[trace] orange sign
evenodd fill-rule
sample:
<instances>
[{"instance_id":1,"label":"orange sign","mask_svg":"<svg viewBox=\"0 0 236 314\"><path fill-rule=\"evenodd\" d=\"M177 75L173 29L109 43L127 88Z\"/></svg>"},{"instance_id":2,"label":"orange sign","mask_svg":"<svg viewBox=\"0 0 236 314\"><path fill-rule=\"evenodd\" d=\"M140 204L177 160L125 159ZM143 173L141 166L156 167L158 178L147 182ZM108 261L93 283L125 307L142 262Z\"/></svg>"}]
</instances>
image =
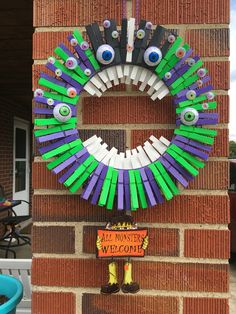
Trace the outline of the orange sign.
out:
<instances>
[{"instance_id":1,"label":"orange sign","mask_svg":"<svg viewBox=\"0 0 236 314\"><path fill-rule=\"evenodd\" d=\"M147 234L147 229L127 230L114 230L100 229L97 234L100 238L101 248L97 252L97 257L127 257L131 256L136 257L143 257L145 252L145 251L142 247L143 241Z\"/></svg>"}]
</instances>

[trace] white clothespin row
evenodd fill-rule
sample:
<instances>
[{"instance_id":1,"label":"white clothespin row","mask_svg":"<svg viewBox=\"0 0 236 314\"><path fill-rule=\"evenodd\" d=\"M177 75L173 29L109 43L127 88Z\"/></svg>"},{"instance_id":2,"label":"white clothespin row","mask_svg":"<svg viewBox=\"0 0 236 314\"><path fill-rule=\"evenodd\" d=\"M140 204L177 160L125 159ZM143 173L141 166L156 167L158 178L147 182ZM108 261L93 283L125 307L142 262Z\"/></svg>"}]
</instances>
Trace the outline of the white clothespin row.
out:
<instances>
[{"instance_id":1,"label":"white clothespin row","mask_svg":"<svg viewBox=\"0 0 236 314\"><path fill-rule=\"evenodd\" d=\"M124 74L123 73L123 69L121 65L117 65L116 68L117 76L119 79L123 78Z\"/></svg>"},{"instance_id":2,"label":"white clothespin row","mask_svg":"<svg viewBox=\"0 0 236 314\"><path fill-rule=\"evenodd\" d=\"M150 97L155 91L153 87L152 86L148 89L147 93Z\"/></svg>"},{"instance_id":3,"label":"white clothespin row","mask_svg":"<svg viewBox=\"0 0 236 314\"><path fill-rule=\"evenodd\" d=\"M114 85L118 85L119 83L118 77L117 74L115 67L110 67L106 69L106 71L108 75L110 81L114 81Z\"/></svg>"},{"instance_id":4,"label":"white clothespin row","mask_svg":"<svg viewBox=\"0 0 236 314\"><path fill-rule=\"evenodd\" d=\"M136 169L142 167L142 166L138 158L138 153L136 149L132 149L132 156L129 158L131 158L131 162L133 169Z\"/></svg>"},{"instance_id":5,"label":"white clothespin row","mask_svg":"<svg viewBox=\"0 0 236 314\"><path fill-rule=\"evenodd\" d=\"M87 149L90 154L94 154L101 146L102 138L100 137L98 137L93 143L87 146Z\"/></svg>"},{"instance_id":6,"label":"white clothespin row","mask_svg":"<svg viewBox=\"0 0 236 314\"><path fill-rule=\"evenodd\" d=\"M126 58L126 62L132 62L132 54L134 47L134 40L135 22L135 18L131 18L128 20L127 27L127 47Z\"/></svg>"},{"instance_id":7,"label":"white clothespin row","mask_svg":"<svg viewBox=\"0 0 236 314\"><path fill-rule=\"evenodd\" d=\"M101 161L109 152L110 151L105 148L108 146L105 142L104 144L102 144L100 149L94 154L94 156L97 161Z\"/></svg>"},{"instance_id":8,"label":"white clothespin row","mask_svg":"<svg viewBox=\"0 0 236 314\"><path fill-rule=\"evenodd\" d=\"M144 91L145 87L146 87L148 82L152 75L152 72L148 70L146 70L147 72L145 74L144 80L143 77L141 77L143 73L142 73L140 77L140 82L142 78L143 80L139 88L140 91Z\"/></svg>"},{"instance_id":9,"label":"white clothespin row","mask_svg":"<svg viewBox=\"0 0 236 314\"><path fill-rule=\"evenodd\" d=\"M94 75L96 76L93 76L90 80L95 86L103 92L105 92L107 89L105 85L101 80L98 75Z\"/></svg>"},{"instance_id":10,"label":"white clothespin row","mask_svg":"<svg viewBox=\"0 0 236 314\"><path fill-rule=\"evenodd\" d=\"M160 100L166 96L168 93L169 95L169 89L165 86L163 86L159 92L160 92L158 96L159 100Z\"/></svg>"},{"instance_id":11,"label":"white clothespin row","mask_svg":"<svg viewBox=\"0 0 236 314\"><path fill-rule=\"evenodd\" d=\"M159 79L156 74L153 73L149 79L147 83L149 86L153 86L154 88L154 86L159 80Z\"/></svg>"},{"instance_id":12,"label":"white clothespin row","mask_svg":"<svg viewBox=\"0 0 236 314\"><path fill-rule=\"evenodd\" d=\"M114 164L114 168L119 169L121 169L122 165L121 156L118 154L117 153Z\"/></svg>"},{"instance_id":13,"label":"white clothespin row","mask_svg":"<svg viewBox=\"0 0 236 314\"><path fill-rule=\"evenodd\" d=\"M131 152L130 150L126 150L126 157L124 158L123 167L125 169L131 169L132 167L130 156L131 156Z\"/></svg>"},{"instance_id":14,"label":"white clothespin row","mask_svg":"<svg viewBox=\"0 0 236 314\"><path fill-rule=\"evenodd\" d=\"M138 146L137 148L138 152L137 157L138 155L138 158L142 166L146 166L150 164L150 160L144 150L143 150L142 146Z\"/></svg>"},{"instance_id":15,"label":"white clothespin row","mask_svg":"<svg viewBox=\"0 0 236 314\"><path fill-rule=\"evenodd\" d=\"M84 87L84 91L85 89L89 94L93 96L93 95L97 95L99 97L103 96L102 95L101 91L98 90L95 85L92 84L90 80L89 82L86 83Z\"/></svg>"},{"instance_id":16,"label":"white clothespin row","mask_svg":"<svg viewBox=\"0 0 236 314\"><path fill-rule=\"evenodd\" d=\"M97 135L94 135L88 139L87 140L83 142L83 146L86 147L89 145L90 145L94 142L96 141L97 137Z\"/></svg>"},{"instance_id":17,"label":"white clothespin row","mask_svg":"<svg viewBox=\"0 0 236 314\"><path fill-rule=\"evenodd\" d=\"M168 147L170 145L170 141L165 138L166 137L161 136L159 140L166 146Z\"/></svg>"},{"instance_id":18,"label":"white clothespin row","mask_svg":"<svg viewBox=\"0 0 236 314\"><path fill-rule=\"evenodd\" d=\"M148 141L147 140L144 144L144 147L143 147L146 152L151 160L153 162L157 160L160 156L160 155Z\"/></svg>"},{"instance_id":19,"label":"white clothespin row","mask_svg":"<svg viewBox=\"0 0 236 314\"><path fill-rule=\"evenodd\" d=\"M133 82L134 85L137 85L140 79L141 74L142 72L142 68L140 67L138 67L138 70L134 79Z\"/></svg>"},{"instance_id":20,"label":"white clothespin row","mask_svg":"<svg viewBox=\"0 0 236 314\"><path fill-rule=\"evenodd\" d=\"M134 80L137 74L139 67L137 66L133 66L132 69L130 76L131 79Z\"/></svg>"},{"instance_id":21,"label":"white clothespin row","mask_svg":"<svg viewBox=\"0 0 236 314\"><path fill-rule=\"evenodd\" d=\"M152 135L149 137L152 142L153 142L152 145L161 155L165 153L163 152L165 152L167 148L166 145L165 145L158 139L153 135Z\"/></svg>"},{"instance_id":22,"label":"white clothespin row","mask_svg":"<svg viewBox=\"0 0 236 314\"><path fill-rule=\"evenodd\" d=\"M109 79L105 70L104 70L100 72L98 72L98 74L102 81L106 84L109 80Z\"/></svg>"},{"instance_id":23,"label":"white clothespin row","mask_svg":"<svg viewBox=\"0 0 236 314\"><path fill-rule=\"evenodd\" d=\"M110 159L109 164L110 167L114 167L117 154L116 152Z\"/></svg>"},{"instance_id":24,"label":"white clothespin row","mask_svg":"<svg viewBox=\"0 0 236 314\"><path fill-rule=\"evenodd\" d=\"M162 80L160 80L154 85L154 89L157 91L159 91L159 90L162 86L166 86L165 85Z\"/></svg>"},{"instance_id":25,"label":"white clothespin row","mask_svg":"<svg viewBox=\"0 0 236 314\"><path fill-rule=\"evenodd\" d=\"M109 165L110 159L111 159L113 155L117 154L118 150L114 147L112 147L112 148L109 152L104 158L103 160L102 158L102 163L106 165Z\"/></svg>"}]
</instances>

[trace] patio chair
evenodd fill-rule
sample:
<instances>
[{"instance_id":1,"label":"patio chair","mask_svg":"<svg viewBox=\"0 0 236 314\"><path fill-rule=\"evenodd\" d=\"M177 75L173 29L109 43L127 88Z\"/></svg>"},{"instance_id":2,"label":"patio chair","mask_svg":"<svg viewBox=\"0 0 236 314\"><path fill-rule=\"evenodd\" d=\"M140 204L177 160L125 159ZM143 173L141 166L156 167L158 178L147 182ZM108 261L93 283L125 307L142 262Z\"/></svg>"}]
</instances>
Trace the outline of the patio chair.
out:
<instances>
[{"instance_id":1,"label":"patio chair","mask_svg":"<svg viewBox=\"0 0 236 314\"><path fill-rule=\"evenodd\" d=\"M4 218L0 219L0 223L4 225L6 233L0 238L0 249L5 251L5 258L8 258L8 255L10 251L12 253L14 258L16 258L16 253L14 250L14 248L26 245L31 245L31 241L30 237L21 234L20 231L19 225L24 222L30 219L31 219L31 215L23 215L21 216L17 215L13 208L13 206L9 205L7 210L8 212L8 216ZM2 186L0 184L0 196L3 200L5 197L4 190ZM17 200L19 201L16 206L20 204L21 202L25 202L30 205L30 203L24 200ZM2 243L4 240L8 242L7 244Z\"/></svg>"}]
</instances>

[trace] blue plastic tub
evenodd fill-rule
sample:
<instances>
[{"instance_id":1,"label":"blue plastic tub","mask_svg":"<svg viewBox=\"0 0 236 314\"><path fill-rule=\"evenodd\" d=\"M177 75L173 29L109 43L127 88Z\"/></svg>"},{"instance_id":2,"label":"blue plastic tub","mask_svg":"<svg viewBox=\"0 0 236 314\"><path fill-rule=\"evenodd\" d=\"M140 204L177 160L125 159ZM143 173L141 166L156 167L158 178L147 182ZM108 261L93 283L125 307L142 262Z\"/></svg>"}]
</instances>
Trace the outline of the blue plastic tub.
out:
<instances>
[{"instance_id":1,"label":"blue plastic tub","mask_svg":"<svg viewBox=\"0 0 236 314\"><path fill-rule=\"evenodd\" d=\"M0 305L0 314L15 314L16 312L16 307L20 302L23 296L23 287L21 282L15 278L10 276L4 275L0 275L0 295L4 295L8 297L10 301L8 301L2 305Z\"/></svg>"}]
</instances>

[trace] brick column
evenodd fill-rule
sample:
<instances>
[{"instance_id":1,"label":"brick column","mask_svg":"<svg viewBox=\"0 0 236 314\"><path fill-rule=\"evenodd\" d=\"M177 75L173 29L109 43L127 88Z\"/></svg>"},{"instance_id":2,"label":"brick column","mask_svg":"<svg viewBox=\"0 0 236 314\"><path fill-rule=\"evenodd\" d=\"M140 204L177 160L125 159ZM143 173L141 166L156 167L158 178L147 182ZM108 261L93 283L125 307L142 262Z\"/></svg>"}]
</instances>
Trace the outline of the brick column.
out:
<instances>
[{"instance_id":1,"label":"brick column","mask_svg":"<svg viewBox=\"0 0 236 314\"><path fill-rule=\"evenodd\" d=\"M100 285L106 281L107 273L107 261L95 259L96 229L111 217L111 213L100 207L95 207L80 199L79 195L71 195L46 168L34 147L35 159L33 166L33 216L34 220L33 235L33 267L32 271L33 297L33 314L92 314L103 313L116 314L120 313L191 314L228 314L228 283L229 233L227 225L229 221L229 204L227 192L228 182L228 139L229 101L227 93L229 86L229 49L228 44L229 0L154 0L150 1L140 0L140 17L176 30L202 58L212 78L212 83L216 90L220 122L214 148L207 164L190 186L171 201L159 206L145 210L138 210L134 217L138 224L149 228L150 244L145 258L133 261L134 278L139 282L142 289L135 297L122 294L106 296L99 295ZM79 106L79 128L84 139L96 133L100 135L109 144L123 150L142 144L150 135L172 137L174 126L174 112L170 97L155 103L132 87L121 85L110 90L100 99L82 95ZM39 75L49 55L53 54L53 49L61 42L66 42L66 34L76 27L83 29L85 24L95 21L101 22L105 17L117 19L120 25L122 10L121 1L115 0L96 1L84 0L34 0L34 27L35 25L33 60L34 89ZM135 15L135 1L127 1L128 16ZM119 265L119 279L122 280L122 261Z\"/></svg>"}]
</instances>

